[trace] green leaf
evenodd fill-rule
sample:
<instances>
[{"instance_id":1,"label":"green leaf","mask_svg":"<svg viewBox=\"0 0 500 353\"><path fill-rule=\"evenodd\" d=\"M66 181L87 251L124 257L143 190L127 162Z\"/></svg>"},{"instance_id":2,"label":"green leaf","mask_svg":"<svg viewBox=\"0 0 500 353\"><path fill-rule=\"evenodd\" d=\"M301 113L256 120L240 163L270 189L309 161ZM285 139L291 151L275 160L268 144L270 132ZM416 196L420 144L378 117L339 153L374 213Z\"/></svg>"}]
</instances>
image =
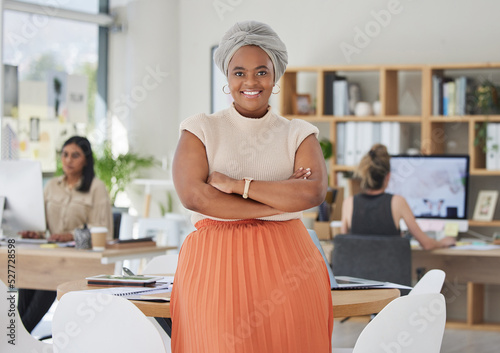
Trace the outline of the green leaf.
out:
<instances>
[{"instance_id":1,"label":"green leaf","mask_svg":"<svg viewBox=\"0 0 500 353\"><path fill-rule=\"evenodd\" d=\"M327 160L332 157L333 153L333 146L331 142L327 139L322 139L321 141L320 139L320 144L322 151L324 159Z\"/></svg>"},{"instance_id":2,"label":"green leaf","mask_svg":"<svg viewBox=\"0 0 500 353\"><path fill-rule=\"evenodd\" d=\"M100 153L94 154L96 176L104 182L110 194L111 202L114 203L119 192L125 191L125 189L138 174L140 170L152 167L160 163L152 156L143 156L130 152L114 157L112 153L111 144L107 141L100 150Z\"/></svg>"}]
</instances>

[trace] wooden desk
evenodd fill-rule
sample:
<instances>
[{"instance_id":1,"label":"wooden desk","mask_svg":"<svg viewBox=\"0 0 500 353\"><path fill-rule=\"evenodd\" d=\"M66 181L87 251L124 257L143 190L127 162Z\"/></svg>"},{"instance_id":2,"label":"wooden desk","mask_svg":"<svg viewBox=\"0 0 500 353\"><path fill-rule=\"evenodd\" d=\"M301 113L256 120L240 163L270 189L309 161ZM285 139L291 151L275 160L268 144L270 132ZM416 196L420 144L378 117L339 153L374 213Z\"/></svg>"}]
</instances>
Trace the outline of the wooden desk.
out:
<instances>
[{"instance_id":1,"label":"wooden desk","mask_svg":"<svg viewBox=\"0 0 500 353\"><path fill-rule=\"evenodd\" d=\"M441 269L446 272L446 282L451 284L458 283L467 283L467 319L465 323L455 323L449 322L450 326L469 328L491 329L500 330L500 324L488 324L484 322L484 284L500 284L500 249L484 250L463 250L450 248L427 251L414 249L412 252L412 261L413 273L415 274L417 268L434 269ZM455 293L451 290L446 294L453 295L459 295L462 293ZM444 288L446 291L446 283Z\"/></svg>"},{"instance_id":2,"label":"wooden desk","mask_svg":"<svg viewBox=\"0 0 500 353\"><path fill-rule=\"evenodd\" d=\"M15 286L19 288L32 289L55 290L59 284L87 277L92 275L116 273L118 268L121 274L122 261L126 259L149 258L165 254L167 250L173 249L176 247L139 247L131 249L107 250L100 252L89 250L81 250L73 248L42 248L38 245L17 243L15 249ZM8 267L8 257L7 246L0 246L0 278L7 284Z\"/></svg>"},{"instance_id":3,"label":"wooden desk","mask_svg":"<svg viewBox=\"0 0 500 353\"><path fill-rule=\"evenodd\" d=\"M333 309L334 317L362 316L377 313L390 302L401 295L398 289L370 289L368 290L340 290L332 291ZM143 301L132 301L146 316L157 317L170 318L170 303L163 303ZM57 298L59 299L66 293L71 291L95 289L100 288L108 288L110 287L92 286L87 286L86 280L80 280L63 283L57 287Z\"/></svg>"}]
</instances>

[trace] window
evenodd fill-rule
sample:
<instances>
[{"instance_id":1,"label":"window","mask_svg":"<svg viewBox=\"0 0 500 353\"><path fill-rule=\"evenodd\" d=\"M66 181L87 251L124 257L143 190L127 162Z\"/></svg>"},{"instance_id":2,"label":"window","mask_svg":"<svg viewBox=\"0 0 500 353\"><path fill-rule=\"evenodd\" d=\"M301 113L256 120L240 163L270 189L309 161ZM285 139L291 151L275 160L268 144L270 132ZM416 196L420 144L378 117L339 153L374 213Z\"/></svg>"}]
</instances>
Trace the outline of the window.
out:
<instances>
[{"instance_id":1,"label":"window","mask_svg":"<svg viewBox=\"0 0 500 353\"><path fill-rule=\"evenodd\" d=\"M39 5L42 6L47 6L54 7L55 4L58 7L63 9L93 13L99 13L99 0L51 0L53 1L47 0L17 0L20 2Z\"/></svg>"},{"instance_id":2,"label":"window","mask_svg":"<svg viewBox=\"0 0 500 353\"><path fill-rule=\"evenodd\" d=\"M24 0L35 12L19 11L4 9L3 26L4 103L2 123L2 158L24 158L41 160L43 172L54 172L56 168L56 153L66 139L75 134L89 135L97 127L96 115L105 120L106 86L107 30L97 24L64 18L65 11L55 8L56 3L62 9L77 10L88 13L98 13L99 7L107 8L107 1L70 1ZM45 6L44 13L53 14L57 17L35 13Z\"/></svg>"}]
</instances>

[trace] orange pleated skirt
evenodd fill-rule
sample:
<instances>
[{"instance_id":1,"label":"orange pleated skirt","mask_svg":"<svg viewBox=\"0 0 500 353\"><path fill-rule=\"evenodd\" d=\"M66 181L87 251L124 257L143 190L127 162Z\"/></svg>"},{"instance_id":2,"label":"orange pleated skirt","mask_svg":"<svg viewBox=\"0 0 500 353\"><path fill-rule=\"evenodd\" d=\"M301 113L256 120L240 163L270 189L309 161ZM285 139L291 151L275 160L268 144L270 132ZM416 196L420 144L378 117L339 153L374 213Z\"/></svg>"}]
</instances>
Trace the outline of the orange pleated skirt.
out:
<instances>
[{"instance_id":1,"label":"orange pleated skirt","mask_svg":"<svg viewBox=\"0 0 500 353\"><path fill-rule=\"evenodd\" d=\"M181 249L171 298L172 332L172 353L223 353L227 352L250 353L293 353L331 353L331 338L333 326L333 312L329 278L323 258L313 243L301 220L279 221L248 220L224 222L205 219L196 224L197 229L186 238Z\"/></svg>"}]
</instances>

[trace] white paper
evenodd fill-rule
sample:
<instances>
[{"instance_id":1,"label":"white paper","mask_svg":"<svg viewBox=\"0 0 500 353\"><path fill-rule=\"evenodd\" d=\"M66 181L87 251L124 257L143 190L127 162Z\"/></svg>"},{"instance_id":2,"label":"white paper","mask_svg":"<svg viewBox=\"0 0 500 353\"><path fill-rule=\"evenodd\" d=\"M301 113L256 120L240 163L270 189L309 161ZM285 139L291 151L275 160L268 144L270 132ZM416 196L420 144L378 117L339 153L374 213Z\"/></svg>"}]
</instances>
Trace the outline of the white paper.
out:
<instances>
[{"instance_id":1,"label":"white paper","mask_svg":"<svg viewBox=\"0 0 500 353\"><path fill-rule=\"evenodd\" d=\"M91 291L94 293L100 293L118 296L131 300L135 300L135 298L140 298L141 296L154 294L172 292L172 285L168 283L164 284L161 284L154 287L145 287L115 286L107 288L102 288L84 291Z\"/></svg>"}]
</instances>

